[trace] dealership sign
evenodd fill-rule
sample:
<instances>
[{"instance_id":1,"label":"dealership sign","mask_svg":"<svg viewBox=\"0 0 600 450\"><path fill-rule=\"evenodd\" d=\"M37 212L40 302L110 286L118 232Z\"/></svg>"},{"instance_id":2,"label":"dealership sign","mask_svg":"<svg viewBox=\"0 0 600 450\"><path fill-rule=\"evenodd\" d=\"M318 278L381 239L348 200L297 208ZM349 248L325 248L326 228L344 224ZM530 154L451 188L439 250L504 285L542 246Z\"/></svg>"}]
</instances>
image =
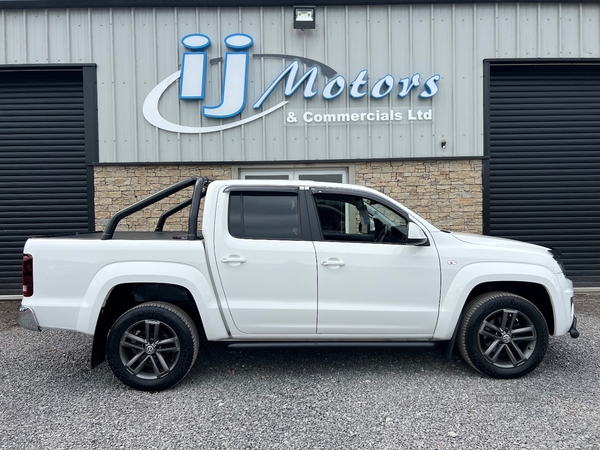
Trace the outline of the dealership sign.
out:
<instances>
[{"instance_id":1,"label":"dealership sign","mask_svg":"<svg viewBox=\"0 0 600 450\"><path fill-rule=\"evenodd\" d=\"M331 103L326 111L302 110L287 111L284 123L288 125L301 124L335 124L384 122L397 123L416 121L433 121L432 109L387 108L383 105L371 111L357 111L352 104L350 109L336 108L335 99L345 95L355 102L368 96L375 101L394 96L402 100L414 89L419 91L418 98L428 99L438 94L440 75L436 74L424 80L419 73L397 79L388 73L369 87L368 69L360 70L350 82L336 71L323 63L306 58L279 54L255 54L254 58L279 58L290 62L284 70L276 76L257 99L253 99L251 107L256 113L248 117L223 124L220 120L233 118L241 114L247 107L247 91L250 56L249 50L253 44L253 38L246 34L236 33L225 37L225 44L232 51L225 53L221 100L218 105L202 105L202 116L219 124L197 127L180 125L169 121L162 116L158 107L160 99L169 87L179 79L179 99L185 101L204 101L208 55L206 51L211 45L210 37L202 34L191 34L182 38L181 42L188 51L183 53L181 70L172 74L159 83L144 100L143 113L147 121L160 129L181 133L207 133L229 129L249 123L283 108L289 102L285 100L263 111L264 104L278 86L282 85L285 97L289 97L300 91L307 100L318 96ZM317 79L321 73L328 79L322 90L318 89ZM301 74L301 63L311 67Z\"/></svg>"}]
</instances>

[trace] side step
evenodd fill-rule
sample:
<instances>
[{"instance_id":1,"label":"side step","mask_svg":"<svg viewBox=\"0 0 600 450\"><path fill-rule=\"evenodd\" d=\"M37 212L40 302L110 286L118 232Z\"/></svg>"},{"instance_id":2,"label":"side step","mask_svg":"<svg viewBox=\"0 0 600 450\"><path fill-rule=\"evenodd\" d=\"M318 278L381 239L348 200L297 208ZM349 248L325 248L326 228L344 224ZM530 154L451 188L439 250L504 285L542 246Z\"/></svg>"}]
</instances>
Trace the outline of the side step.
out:
<instances>
[{"instance_id":1,"label":"side step","mask_svg":"<svg viewBox=\"0 0 600 450\"><path fill-rule=\"evenodd\" d=\"M298 348L302 349L319 348L332 349L341 348L357 349L372 348L378 348L382 349L389 348L414 349L436 348L441 342L234 342L225 345L230 349L262 349L285 348Z\"/></svg>"}]
</instances>

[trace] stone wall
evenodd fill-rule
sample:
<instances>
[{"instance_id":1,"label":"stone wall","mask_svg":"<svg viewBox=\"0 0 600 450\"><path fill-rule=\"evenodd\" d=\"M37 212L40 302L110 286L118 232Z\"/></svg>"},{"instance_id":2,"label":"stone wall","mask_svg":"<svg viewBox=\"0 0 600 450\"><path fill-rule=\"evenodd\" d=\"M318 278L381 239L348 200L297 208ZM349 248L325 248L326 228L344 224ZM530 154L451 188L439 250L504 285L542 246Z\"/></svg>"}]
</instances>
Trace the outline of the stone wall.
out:
<instances>
[{"instance_id":1,"label":"stone wall","mask_svg":"<svg viewBox=\"0 0 600 450\"><path fill-rule=\"evenodd\" d=\"M416 161L363 162L354 164L355 183L379 190L399 201L441 229L481 233L482 229L482 164L480 160ZM228 179L232 177L232 167L228 165L205 165L121 166L112 165L95 167L95 182L96 230L102 230L110 217L119 210L189 176L206 176L216 179ZM118 230L153 230L161 213L188 197L192 193L190 188L175 198L166 199L123 220ZM187 230L188 209L184 210L167 221L165 230Z\"/></svg>"},{"instance_id":2,"label":"stone wall","mask_svg":"<svg viewBox=\"0 0 600 450\"><path fill-rule=\"evenodd\" d=\"M94 173L95 183L95 202L96 230L103 230L109 219L119 210L149 196L154 193L188 177L206 176L215 179L231 179L231 166L221 165L210 166L202 165L128 166L114 166L97 166ZM161 214L165 211L191 196L192 186L173 196L159 202L122 220L117 230L141 231L146 230L153 230ZM166 220L164 230L182 231L187 230L189 207Z\"/></svg>"},{"instance_id":3,"label":"stone wall","mask_svg":"<svg viewBox=\"0 0 600 450\"><path fill-rule=\"evenodd\" d=\"M482 234L483 215L482 210L482 160L428 160L426 161L400 161L355 163L355 183L378 190L400 202L441 229Z\"/></svg>"}]
</instances>

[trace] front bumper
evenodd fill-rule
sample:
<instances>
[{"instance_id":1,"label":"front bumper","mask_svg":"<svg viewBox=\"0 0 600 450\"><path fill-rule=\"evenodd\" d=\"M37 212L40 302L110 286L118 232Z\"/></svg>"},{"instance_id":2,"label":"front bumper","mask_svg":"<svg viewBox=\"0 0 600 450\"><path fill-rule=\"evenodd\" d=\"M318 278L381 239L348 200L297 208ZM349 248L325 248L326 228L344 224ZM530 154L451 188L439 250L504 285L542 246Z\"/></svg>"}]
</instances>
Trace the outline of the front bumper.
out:
<instances>
[{"instance_id":1,"label":"front bumper","mask_svg":"<svg viewBox=\"0 0 600 450\"><path fill-rule=\"evenodd\" d=\"M20 326L26 329L34 331L41 331L33 310L21 304L19 307L17 314L17 321Z\"/></svg>"}]
</instances>

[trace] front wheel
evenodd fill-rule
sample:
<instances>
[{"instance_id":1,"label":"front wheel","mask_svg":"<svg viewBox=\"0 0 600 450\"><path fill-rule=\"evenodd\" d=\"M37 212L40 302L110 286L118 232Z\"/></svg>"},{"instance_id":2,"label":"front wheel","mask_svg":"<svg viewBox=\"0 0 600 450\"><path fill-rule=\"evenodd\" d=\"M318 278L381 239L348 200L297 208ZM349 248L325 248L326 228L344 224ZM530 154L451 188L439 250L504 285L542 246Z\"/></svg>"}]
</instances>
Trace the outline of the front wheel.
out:
<instances>
[{"instance_id":1,"label":"front wheel","mask_svg":"<svg viewBox=\"0 0 600 450\"><path fill-rule=\"evenodd\" d=\"M546 352L549 341L549 331L544 317L537 307L523 297L504 292L494 292L479 296L467 310L460 325L458 347L462 356L473 368L486 375L496 378L518 378L534 370L541 362Z\"/></svg>"},{"instance_id":2,"label":"front wheel","mask_svg":"<svg viewBox=\"0 0 600 450\"><path fill-rule=\"evenodd\" d=\"M198 354L199 338L195 325L189 316L180 308L171 304L159 302L140 304L126 312L115 322L108 335L107 344L107 357L108 363L115 376L126 385L139 390L156 391L171 387L183 379L193 365Z\"/></svg>"}]
</instances>

